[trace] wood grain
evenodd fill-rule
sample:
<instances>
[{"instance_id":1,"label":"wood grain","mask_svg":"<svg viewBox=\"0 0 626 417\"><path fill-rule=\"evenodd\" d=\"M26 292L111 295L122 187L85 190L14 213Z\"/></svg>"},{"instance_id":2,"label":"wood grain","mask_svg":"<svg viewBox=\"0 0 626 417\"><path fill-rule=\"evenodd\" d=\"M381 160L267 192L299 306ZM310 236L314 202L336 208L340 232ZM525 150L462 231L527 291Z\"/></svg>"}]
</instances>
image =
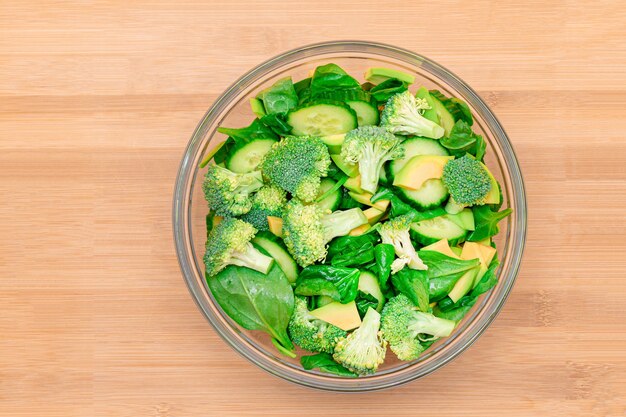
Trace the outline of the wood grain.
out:
<instances>
[{"instance_id":1,"label":"wood grain","mask_svg":"<svg viewBox=\"0 0 626 417\"><path fill-rule=\"evenodd\" d=\"M622 1L445 2L377 2L361 0L160 2L156 1L0 1L0 343L0 416L186 416L299 415L410 416L623 416L626 410L626 145L626 4ZM173 249L170 214L173 183L181 153L198 120L217 95L241 73L283 50L318 41L347 38L372 40L395 44L429 56L459 74L488 101L511 136L525 175L529 205L528 242L522 271L507 305L487 333L457 361L427 378L393 390L361 395L339 395L298 388L261 372L228 348L202 319L183 284Z\"/></svg>"}]
</instances>

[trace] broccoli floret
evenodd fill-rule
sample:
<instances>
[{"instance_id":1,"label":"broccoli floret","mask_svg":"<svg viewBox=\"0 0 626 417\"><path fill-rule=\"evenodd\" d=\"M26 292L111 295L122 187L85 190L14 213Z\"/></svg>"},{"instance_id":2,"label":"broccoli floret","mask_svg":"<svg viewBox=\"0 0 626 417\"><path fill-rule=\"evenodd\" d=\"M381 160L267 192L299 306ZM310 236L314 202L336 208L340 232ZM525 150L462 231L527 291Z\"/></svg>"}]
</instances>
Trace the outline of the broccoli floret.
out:
<instances>
[{"instance_id":1,"label":"broccoli floret","mask_svg":"<svg viewBox=\"0 0 626 417\"><path fill-rule=\"evenodd\" d=\"M427 119L422 116L423 110L430 108L426 100L414 97L409 91L404 91L389 98L382 112L380 125L393 133L404 135L414 135L437 139L444 135L444 129L437 124Z\"/></svg>"},{"instance_id":2,"label":"broccoli floret","mask_svg":"<svg viewBox=\"0 0 626 417\"><path fill-rule=\"evenodd\" d=\"M401 145L402 140L383 128L376 126L364 126L353 130L346 134L344 142L342 146L341 155L346 161L359 164L359 171L361 178L360 188L372 194L376 192L381 171L384 163L390 160L402 158L404 154L404 149Z\"/></svg>"},{"instance_id":3,"label":"broccoli floret","mask_svg":"<svg viewBox=\"0 0 626 417\"><path fill-rule=\"evenodd\" d=\"M379 365L383 363L385 357L387 342L381 337L380 326L380 315L376 310L369 308L359 328L358 328L345 337L340 339L335 346L335 351L333 357L340 364L352 371L360 375L364 375L373 374L377 369Z\"/></svg>"},{"instance_id":4,"label":"broccoli floret","mask_svg":"<svg viewBox=\"0 0 626 417\"><path fill-rule=\"evenodd\" d=\"M217 215L228 217L238 216L246 213L252 208L252 203L251 194L263 186L261 172L255 171L244 174L238 174L217 165L210 165L203 182L202 187L205 197L211 209L215 211Z\"/></svg>"},{"instance_id":5,"label":"broccoli floret","mask_svg":"<svg viewBox=\"0 0 626 417\"><path fill-rule=\"evenodd\" d=\"M310 314L305 298L300 297L295 297L295 302L294 311L288 325L288 331L292 341L297 345L304 349L314 352L324 352L332 354L338 339L346 336L347 332L331 324L317 318Z\"/></svg>"},{"instance_id":6,"label":"broccoli floret","mask_svg":"<svg viewBox=\"0 0 626 417\"><path fill-rule=\"evenodd\" d=\"M305 202L311 202L317 197L321 182L320 178L327 175L330 164L330 156L326 146L318 137L286 137L279 142L275 143L265 157L261 167L264 176L271 182Z\"/></svg>"},{"instance_id":7,"label":"broccoli floret","mask_svg":"<svg viewBox=\"0 0 626 417\"><path fill-rule=\"evenodd\" d=\"M269 231L268 216L281 217L283 208L287 201L285 191L278 187L272 185L268 185L262 187L253 197L252 207L248 213L244 214L241 218L254 226L257 230L264 231Z\"/></svg>"},{"instance_id":8,"label":"broccoli floret","mask_svg":"<svg viewBox=\"0 0 626 417\"><path fill-rule=\"evenodd\" d=\"M383 243L394 245L395 252L398 257L392 264L392 272L395 273L402 269L406 264L410 269L423 270L427 270L428 266L424 264L418 255L410 239L409 228L413 218L411 214L406 214L394 218L382 224L378 231L381 237Z\"/></svg>"},{"instance_id":9,"label":"broccoli floret","mask_svg":"<svg viewBox=\"0 0 626 417\"><path fill-rule=\"evenodd\" d=\"M206 249L204 260L207 276L214 276L229 265L234 265L248 267L266 275L272 265L273 259L263 254L250 243L257 231L252 225L239 219L231 218L224 218L219 224L212 229L207 238Z\"/></svg>"},{"instance_id":10,"label":"broccoli floret","mask_svg":"<svg viewBox=\"0 0 626 417\"><path fill-rule=\"evenodd\" d=\"M418 311L406 295L401 294L388 301L382 311L381 328L384 339L388 341L391 349L400 360L408 361L417 359L423 351L424 347L421 342L427 342L442 337L450 336L457 322L450 320L439 318L429 313Z\"/></svg>"},{"instance_id":11,"label":"broccoli floret","mask_svg":"<svg viewBox=\"0 0 626 417\"><path fill-rule=\"evenodd\" d=\"M296 199L292 199L285 207L283 214L283 239L288 249L296 261L303 267L325 259L327 252L327 243L335 237L346 235L353 229L367 223L367 219L361 209L357 208L330 213L314 204L306 205Z\"/></svg>"},{"instance_id":12,"label":"broccoli floret","mask_svg":"<svg viewBox=\"0 0 626 417\"><path fill-rule=\"evenodd\" d=\"M450 200L447 205L446 210L452 213L458 212L465 207L485 204L485 198L491 189L491 179L489 174L480 162L468 155L448 161L444 167L442 179L450 194Z\"/></svg>"}]
</instances>

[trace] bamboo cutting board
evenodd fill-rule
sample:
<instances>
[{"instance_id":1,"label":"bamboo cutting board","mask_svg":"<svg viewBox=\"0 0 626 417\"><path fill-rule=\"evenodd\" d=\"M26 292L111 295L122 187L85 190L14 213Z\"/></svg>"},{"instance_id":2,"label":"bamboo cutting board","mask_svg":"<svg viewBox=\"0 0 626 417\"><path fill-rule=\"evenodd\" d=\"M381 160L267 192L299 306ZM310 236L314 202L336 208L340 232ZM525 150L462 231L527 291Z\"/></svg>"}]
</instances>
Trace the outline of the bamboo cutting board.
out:
<instances>
[{"instance_id":1,"label":"bamboo cutting board","mask_svg":"<svg viewBox=\"0 0 626 417\"><path fill-rule=\"evenodd\" d=\"M626 5L623 1L565 2L451 2L291 1L222 1L194 2L124 1L5 1L0 2L0 352L0 416L383 416L623 416L626 412L626 104ZM528 242L520 277L502 313L481 339L452 364L422 380L389 391L358 395L342 395L302 389L268 375L246 362L223 343L197 310L183 283L174 253L170 221L172 190L179 159L196 124L210 104L238 76L260 62L291 47L332 39L365 39L393 44L424 54L456 72L485 98L507 129L519 157L526 182L529 207Z\"/></svg>"}]
</instances>

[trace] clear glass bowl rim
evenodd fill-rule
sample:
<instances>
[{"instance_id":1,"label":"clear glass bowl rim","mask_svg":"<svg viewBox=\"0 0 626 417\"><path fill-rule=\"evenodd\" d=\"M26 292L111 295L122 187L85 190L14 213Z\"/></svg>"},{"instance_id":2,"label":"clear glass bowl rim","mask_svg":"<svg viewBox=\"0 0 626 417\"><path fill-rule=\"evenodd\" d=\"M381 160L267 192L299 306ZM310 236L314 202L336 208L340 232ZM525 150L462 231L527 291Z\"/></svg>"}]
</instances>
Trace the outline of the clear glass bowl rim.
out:
<instances>
[{"instance_id":1,"label":"clear glass bowl rim","mask_svg":"<svg viewBox=\"0 0 626 417\"><path fill-rule=\"evenodd\" d=\"M215 330L234 350L253 363L271 374L297 384L318 389L345 392L360 392L384 389L400 385L432 373L458 356L476 341L496 317L504 304L513 286L521 263L526 235L527 211L524 184L520 168L512 146L504 130L496 117L475 91L450 71L426 57L398 47L375 42L346 40L317 43L290 50L261 63L243 75L221 94L205 114L196 128L184 152L175 183L172 215L174 239L178 260L186 284L197 306ZM322 376L295 369L277 365L275 361L261 352L243 345L237 341L231 330L219 322L207 305L201 289L195 285L197 272L194 268L190 247L194 244L191 240L191 208L190 199L198 162L198 152L202 152L202 139L207 135L207 129L224 110L240 91L253 85L265 74L289 63L330 53L336 54L342 52L367 53L394 59L423 68L457 90L470 105L487 123L502 151L504 165L513 187L512 198L508 204L516 210L513 241L508 254L512 263L507 275L499 277L503 290L499 296L475 325L474 331L462 333L462 338L449 345L435 360L422 367L419 362L398 375L391 373L378 378L350 379Z\"/></svg>"}]
</instances>

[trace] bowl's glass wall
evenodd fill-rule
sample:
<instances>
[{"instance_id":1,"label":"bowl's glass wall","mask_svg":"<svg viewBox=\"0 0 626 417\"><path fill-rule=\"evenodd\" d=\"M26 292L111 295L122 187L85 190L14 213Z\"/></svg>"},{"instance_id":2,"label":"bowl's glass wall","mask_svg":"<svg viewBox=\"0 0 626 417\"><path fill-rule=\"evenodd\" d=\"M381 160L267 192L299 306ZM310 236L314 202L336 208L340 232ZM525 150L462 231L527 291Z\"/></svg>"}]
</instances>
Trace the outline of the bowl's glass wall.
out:
<instances>
[{"instance_id":1,"label":"bowl's glass wall","mask_svg":"<svg viewBox=\"0 0 626 417\"><path fill-rule=\"evenodd\" d=\"M261 65L242 77L214 103L197 128L184 155L176 185L174 207L174 231L178 254L185 279L196 302L210 322L224 339L241 354L267 371L291 381L312 387L345 391L358 391L386 388L426 375L449 361L470 345L491 322L504 302L512 286L519 267L524 242L526 213L523 185L518 165L509 141L496 119L479 97L460 80L436 64L415 54L388 46L361 42L336 42L310 46L286 53ZM320 373L303 371L298 361L278 354L265 334L242 330L224 314L215 302L205 282L202 261L206 235L205 217L208 211L200 186L205 170L197 168L205 154L227 138L216 131L217 126L240 127L248 125L254 118L249 106L249 98L281 77L292 76L295 81L306 78L314 67L333 61L363 82L362 75L366 68L374 66L396 68L416 75L417 80L413 87L422 85L440 90L445 94L463 98L471 106L475 119L474 129L484 137L488 144L486 162L503 187L504 207L513 207L514 214L501 224L501 232L495 240L501 260L498 285L481 299L451 337L439 341L418 360L412 363L399 362L391 352L376 375L357 379L344 379Z\"/></svg>"}]
</instances>

